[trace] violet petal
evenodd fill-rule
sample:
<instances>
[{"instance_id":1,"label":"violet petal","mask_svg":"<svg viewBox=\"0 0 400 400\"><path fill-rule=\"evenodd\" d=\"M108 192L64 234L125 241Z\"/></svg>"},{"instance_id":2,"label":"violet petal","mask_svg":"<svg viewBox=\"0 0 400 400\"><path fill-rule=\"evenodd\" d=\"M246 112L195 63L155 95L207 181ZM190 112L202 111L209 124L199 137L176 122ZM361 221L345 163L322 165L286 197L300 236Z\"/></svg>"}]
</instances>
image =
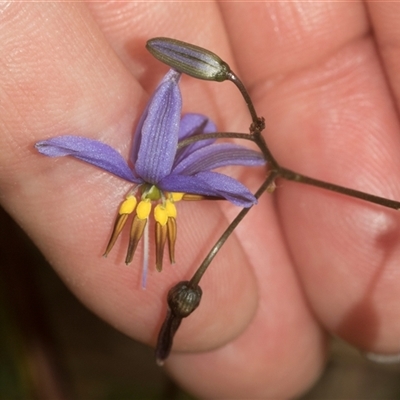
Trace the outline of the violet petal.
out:
<instances>
[{"instance_id":1,"label":"violet petal","mask_svg":"<svg viewBox=\"0 0 400 400\"><path fill-rule=\"evenodd\" d=\"M216 132L216 126L213 121L212 121L206 116L201 114L193 113L187 113L182 116L180 123L179 137L179 141L196 134ZM215 139L211 139L209 140L215 141ZM204 143L202 141L198 143Z\"/></svg>"},{"instance_id":2,"label":"violet petal","mask_svg":"<svg viewBox=\"0 0 400 400\"><path fill-rule=\"evenodd\" d=\"M141 126L141 131L135 133L140 135L140 147L138 151L138 156L135 165L135 171L143 180L149 183L156 184L164 177L169 174L172 168L177 148L182 101L178 82L181 74L171 69L166 75L157 89L148 106L146 118Z\"/></svg>"},{"instance_id":3,"label":"violet petal","mask_svg":"<svg viewBox=\"0 0 400 400\"><path fill-rule=\"evenodd\" d=\"M242 184L233 178L225 175L214 172L201 172L193 176L179 175L174 175L172 174L164 178L159 184L159 186L162 190L174 192L179 192L209 196L215 196L224 198L236 205L242 207L249 207L258 202L251 192Z\"/></svg>"},{"instance_id":4,"label":"violet petal","mask_svg":"<svg viewBox=\"0 0 400 400\"><path fill-rule=\"evenodd\" d=\"M34 145L41 154L51 157L70 156L96 166L121 178L130 182L139 183L142 181L133 175L133 173L126 162L120 154L110 146L104 143L84 137L65 135L38 142Z\"/></svg>"},{"instance_id":5,"label":"violet petal","mask_svg":"<svg viewBox=\"0 0 400 400\"><path fill-rule=\"evenodd\" d=\"M190 113L183 116L180 123L179 140L180 141L189 137L195 135L206 133L211 133L216 132L216 127L214 123L207 117L203 115L199 114ZM195 142L182 148L177 151L174 163L174 167L176 165L187 155L200 148L214 143L216 139L208 139Z\"/></svg>"},{"instance_id":6,"label":"violet petal","mask_svg":"<svg viewBox=\"0 0 400 400\"><path fill-rule=\"evenodd\" d=\"M256 166L265 164L265 160L262 153L249 149L239 145L227 143L220 144L214 144L201 148L182 159L173 169L172 173L176 174L193 175L199 172L208 171L221 167L231 165L235 165Z\"/></svg>"},{"instance_id":7,"label":"violet petal","mask_svg":"<svg viewBox=\"0 0 400 400\"><path fill-rule=\"evenodd\" d=\"M136 165L137 160L141 142L142 135L141 134L143 124L147 117L148 111L148 109L151 103L151 101L154 96L154 94L153 94L146 106L145 110L143 112L140 117L137 125L135 131L130 152L129 159L132 164L132 165Z\"/></svg>"}]
</instances>

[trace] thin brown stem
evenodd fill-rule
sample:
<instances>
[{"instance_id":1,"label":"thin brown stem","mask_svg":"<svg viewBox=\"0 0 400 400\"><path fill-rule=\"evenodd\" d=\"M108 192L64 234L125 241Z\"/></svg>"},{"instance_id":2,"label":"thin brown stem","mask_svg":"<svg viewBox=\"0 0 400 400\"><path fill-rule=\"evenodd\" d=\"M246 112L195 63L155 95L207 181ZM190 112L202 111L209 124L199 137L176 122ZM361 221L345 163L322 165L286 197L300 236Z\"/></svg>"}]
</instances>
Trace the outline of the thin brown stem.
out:
<instances>
[{"instance_id":1,"label":"thin brown stem","mask_svg":"<svg viewBox=\"0 0 400 400\"><path fill-rule=\"evenodd\" d=\"M190 281L190 286L193 288L197 287L202 277L206 271L208 267L223 245L252 207L247 208L243 208L231 223L225 231L214 245L205 258L202 263L193 276ZM275 171L271 171L266 179L254 195L258 199L271 185L279 174Z\"/></svg>"},{"instance_id":2,"label":"thin brown stem","mask_svg":"<svg viewBox=\"0 0 400 400\"><path fill-rule=\"evenodd\" d=\"M279 176L284 179L318 187L345 195L357 198L389 208L400 210L400 202L388 199L353 189L348 188L316 179L303 175L282 167L279 167Z\"/></svg>"},{"instance_id":3,"label":"thin brown stem","mask_svg":"<svg viewBox=\"0 0 400 400\"><path fill-rule=\"evenodd\" d=\"M255 123L258 121L258 117L256 112L252 101L249 94L241 81L233 71L230 71L227 76L227 79L234 83L239 90L243 97L245 101L251 116L253 123Z\"/></svg>"},{"instance_id":4,"label":"thin brown stem","mask_svg":"<svg viewBox=\"0 0 400 400\"><path fill-rule=\"evenodd\" d=\"M223 132L215 132L213 133L207 133L194 135L180 141L177 146L178 150L191 144L199 141L213 139L223 139L230 138L239 139L243 139L255 142L255 139L253 135L248 133Z\"/></svg>"}]
</instances>

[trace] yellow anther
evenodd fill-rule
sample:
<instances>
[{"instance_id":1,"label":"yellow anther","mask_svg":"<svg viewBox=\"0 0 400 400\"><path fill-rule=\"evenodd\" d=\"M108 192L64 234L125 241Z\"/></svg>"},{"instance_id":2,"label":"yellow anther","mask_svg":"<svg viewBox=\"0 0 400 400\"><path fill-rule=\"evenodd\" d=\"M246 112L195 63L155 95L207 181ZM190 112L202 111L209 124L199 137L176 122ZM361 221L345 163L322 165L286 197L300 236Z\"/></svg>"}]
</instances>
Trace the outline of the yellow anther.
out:
<instances>
[{"instance_id":1,"label":"yellow anther","mask_svg":"<svg viewBox=\"0 0 400 400\"><path fill-rule=\"evenodd\" d=\"M178 192L171 192L170 195L171 193L172 200L176 202L177 201L183 200L182 199L184 195L184 193Z\"/></svg>"},{"instance_id":2,"label":"yellow anther","mask_svg":"<svg viewBox=\"0 0 400 400\"><path fill-rule=\"evenodd\" d=\"M166 212L168 217L175 218L176 218L177 214L176 206L171 201L167 200L165 206Z\"/></svg>"},{"instance_id":3,"label":"yellow anther","mask_svg":"<svg viewBox=\"0 0 400 400\"><path fill-rule=\"evenodd\" d=\"M126 214L131 214L134 210L136 206L137 202L137 199L133 196L129 196L121 205L119 210L119 214L121 215Z\"/></svg>"},{"instance_id":4,"label":"yellow anther","mask_svg":"<svg viewBox=\"0 0 400 400\"><path fill-rule=\"evenodd\" d=\"M145 199L145 200L140 201L136 209L136 214L139 219L143 220L148 218L151 211L151 202L149 199Z\"/></svg>"},{"instance_id":5,"label":"yellow anther","mask_svg":"<svg viewBox=\"0 0 400 400\"><path fill-rule=\"evenodd\" d=\"M154 211L154 215L155 221L157 221L161 226L165 226L167 223L168 219L168 215L167 208L161 204L159 204L155 207Z\"/></svg>"}]
</instances>

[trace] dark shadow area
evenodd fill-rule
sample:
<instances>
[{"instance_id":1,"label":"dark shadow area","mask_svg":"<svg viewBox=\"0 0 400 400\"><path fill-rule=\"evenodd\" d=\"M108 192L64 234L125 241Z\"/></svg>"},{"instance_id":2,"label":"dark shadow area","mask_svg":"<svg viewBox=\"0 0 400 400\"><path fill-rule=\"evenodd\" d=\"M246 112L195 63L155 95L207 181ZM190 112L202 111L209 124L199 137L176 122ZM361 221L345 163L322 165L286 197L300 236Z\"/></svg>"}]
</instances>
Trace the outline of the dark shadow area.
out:
<instances>
[{"instance_id":1,"label":"dark shadow area","mask_svg":"<svg viewBox=\"0 0 400 400\"><path fill-rule=\"evenodd\" d=\"M2 209L0 215L0 376L0 400L67 400L178 399L190 399L190 397L180 390L155 363L154 350L131 339L112 328L89 311L73 296L22 231Z\"/></svg>"},{"instance_id":2,"label":"dark shadow area","mask_svg":"<svg viewBox=\"0 0 400 400\"><path fill-rule=\"evenodd\" d=\"M372 276L368 285L362 298L350 311L343 320L337 330L338 335L349 343L356 343L359 347L367 350L373 347L378 337L380 328L380 320L374 305L373 299L375 287L378 285L386 265L391 259L400 243L400 228L398 218L393 218L394 222L390 228L376 238L376 248L383 253L382 259L380 264ZM362 330L362 335L359 334Z\"/></svg>"}]
</instances>

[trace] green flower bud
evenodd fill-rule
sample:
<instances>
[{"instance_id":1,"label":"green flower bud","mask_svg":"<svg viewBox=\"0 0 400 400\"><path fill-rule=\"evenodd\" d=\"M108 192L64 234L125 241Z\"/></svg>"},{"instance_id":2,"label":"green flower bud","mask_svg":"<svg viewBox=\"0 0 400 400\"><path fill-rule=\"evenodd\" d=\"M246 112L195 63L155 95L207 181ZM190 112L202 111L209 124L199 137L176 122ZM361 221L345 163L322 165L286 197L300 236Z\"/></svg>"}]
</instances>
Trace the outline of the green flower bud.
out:
<instances>
[{"instance_id":1,"label":"green flower bud","mask_svg":"<svg viewBox=\"0 0 400 400\"><path fill-rule=\"evenodd\" d=\"M151 39L147 42L146 47L154 57L178 71L199 79L216 81L221 82L227 79L230 72L230 67L214 53L210 51L200 47L174 39L160 37Z\"/></svg>"},{"instance_id":2,"label":"green flower bud","mask_svg":"<svg viewBox=\"0 0 400 400\"><path fill-rule=\"evenodd\" d=\"M181 323L182 319L187 317L199 306L202 295L202 289L198 286L192 287L189 281L182 281L169 290L168 296L168 302L169 308L166 317L159 333L155 352L157 365L161 366L168 357L172 347L174 337Z\"/></svg>"}]
</instances>

